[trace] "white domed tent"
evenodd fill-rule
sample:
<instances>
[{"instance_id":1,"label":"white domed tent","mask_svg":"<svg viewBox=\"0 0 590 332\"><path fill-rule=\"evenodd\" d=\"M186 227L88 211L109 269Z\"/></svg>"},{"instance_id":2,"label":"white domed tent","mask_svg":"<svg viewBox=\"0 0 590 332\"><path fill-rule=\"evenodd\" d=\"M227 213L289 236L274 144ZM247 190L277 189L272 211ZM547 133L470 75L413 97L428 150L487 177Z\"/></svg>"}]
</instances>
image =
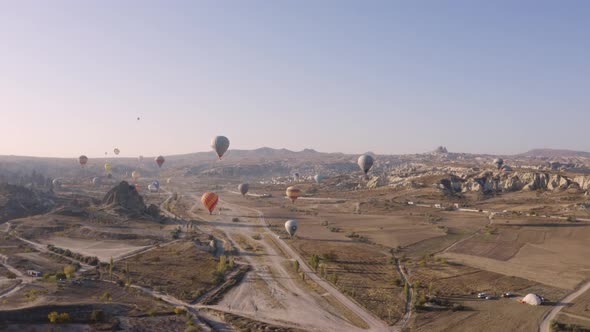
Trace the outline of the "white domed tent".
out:
<instances>
[{"instance_id":1,"label":"white domed tent","mask_svg":"<svg viewBox=\"0 0 590 332\"><path fill-rule=\"evenodd\" d=\"M541 299L538 295L534 294L531 293L531 294L526 295L522 300L521 302L524 303L531 305L540 305L542 304L542 300Z\"/></svg>"}]
</instances>

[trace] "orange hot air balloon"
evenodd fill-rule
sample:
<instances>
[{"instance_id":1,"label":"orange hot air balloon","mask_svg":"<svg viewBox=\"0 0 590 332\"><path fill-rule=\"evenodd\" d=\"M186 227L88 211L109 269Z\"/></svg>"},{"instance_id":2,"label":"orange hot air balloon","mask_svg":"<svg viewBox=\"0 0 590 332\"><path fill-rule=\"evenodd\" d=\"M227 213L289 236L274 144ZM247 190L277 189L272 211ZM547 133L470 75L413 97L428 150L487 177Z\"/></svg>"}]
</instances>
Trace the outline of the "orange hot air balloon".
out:
<instances>
[{"instance_id":1,"label":"orange hot air balloon","mask_svg":"<svg viewBox=\"0 0 590 332\"><path fill-rule=\"evenodd\" d=\"M216 206L219 200L219 199L218 195L212 192L205 192L201 198L201 200L204 206L209 210L209 211L211 215Z\"/></svg>"},{"instance_id":2,"label":"orange hot air balloon","mask_svg":"<svg viewBox=\"0 0 590 332\"><path fill-rule=\"evenodd\" d=\"M286 191L286 196L294 203L297 198L301 195L301 191L299 188L292 186L290 187L288 187Z\"/></svg>"}]
</instances>

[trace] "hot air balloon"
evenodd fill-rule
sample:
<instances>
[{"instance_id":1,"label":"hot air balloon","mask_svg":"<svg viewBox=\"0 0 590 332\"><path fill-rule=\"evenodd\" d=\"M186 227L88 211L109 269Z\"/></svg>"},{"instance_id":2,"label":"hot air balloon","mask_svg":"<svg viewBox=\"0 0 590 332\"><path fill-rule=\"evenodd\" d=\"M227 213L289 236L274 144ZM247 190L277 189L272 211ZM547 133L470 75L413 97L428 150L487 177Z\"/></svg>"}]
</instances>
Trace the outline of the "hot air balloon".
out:
<instances>
[{"instance_id":1,"label":"hot air balloon","mask_svg":"<svg viewBox=\"0 0 590 332\"><path fill-rule=\"evenodd\" d=\"M501 168L504 163L503 159L501 158L496 158L495 160L494 158L493 164L495 164L497 168L497 169L501 169Z\"/></svg>"},{"instance_id":2,"label":"hot air balloon","mask_svg":"<svg viewBox=\"0 0 590 332\"><path fill-rule=\"evenodd\" d=\"M296 220L288 220L285 224L285 228L288 234L292 237L294 236L298 228L298 221Z\"/></svg>"},{"instance_id":3,"label":"hot air balloon","mask_svg":"<svg viewBox=\"0 0 590 332\"><path fill-rule=\"evenodd\" d=\"M201 198L201 201L205 207L209 210L209 211L211 215L216 206L219 200L219 199L218 195L212 192L205 192Z\"/></svg>"},{"instance_id":4,"label":"hot air balloon","mask_svg":"<svg viewBox=\"0 0 590 332\"><path fill-rule=\"evenodd\" d=\"M88 160L88 157L84 155L81 155L79 158L79 162L82 167L83 167L87 164Z\"/></svg>"},{"instance_id":5,"label":"hot air balloon","mask_svg":"<svg viewBox=\"0 0 590 332\"><path fill-rule=\"evenodd\" d=\"M300 175L297 171L295 174L294 172L294 179L297 183L299 181Z\"/></svg>"},{"instance_id":6,"label":"hot air balloon","mask_svg":"<svg viewBox=\"0 0 590 332\"><path fill-rule=\"evenodd\" d=\"M140 117L137 117L138 122L140 119Z\"/></svg>"},{"instance_id":7,"label":"hot air balloon","mask_svg":"<svg viewBox=\"0 0 590 332\"><path fill-rule=\"evenodd\" d=\"M62 183L60 179L53 179L52 183L53 187L57 189L61 187Z\"/></svg>"},{"instance_id":8,"label":"hot air balloon","mask_svg":"<svg viewBox=\"0 0 590 332\"><path fill-rule=\"evenodd\" d=\"M170 179L169 177L166 181L167 184L170 184L172 181L171 177Z\"/></svg>"},{"instance_id":9,"label":"hot air balloon","mask_svg":"<svg viewBox=\"0 0 590 332\"><path fill-rule=\"evenodd\" d=\"M140 178L141 175L139 171L135 170L136 171L133 171L131 175L135 182L136 181Z\"/></svg>"},{"instance_id":10,"label":"hot air balloon","mask_svg":"<svg viewBox=\"0 0 590 332\"><path fill-rule=\"evenodd\" d=\"M294 203L297 198L301 195L301 191L299 188L292 186L290 187L288 187L286 191L286 196Z\"/></svg>"},{"instance_id":11,"label":"hot air balloon","mask_svg":"<svg viewBox=\"0 0 590 332\"><path fill-rule=\"evenodd\" d=\"M104 166L105 171L109 174L110 174L112 169L112 165L110 163L106 163Z\"/></svg>"},{"instance_id":12,"label":"hot air balloon","mask_svg":"<svg viewBox=\"0 0 590 332\"><path fill-rule=\"evenodd\" d=\"M118 148L116 148L113 150L115 155L119 155L120 151Z\"/></svg>"},{"instance_id":13,"label":"hot air balloon","mask_svg":"<svg viewBox=\"0 0 590 332\"><path fill-rule=\"evenodd\" d=\"M159 168L161 168L164 162L165 162L165 158L161 155L157 157L156 156L155 161Z\"/></svg>"},{"instance_id":14,"label":"hot air balloon","mask_svg":"<svg viewBox=\"0 0 590 332\"><path fill-rule=\"evenodd\" d=\"M101 178L99 177L95 177L92 179L92 183L96 186L99 186L101 183Z\"/></svg>"},{"instance_id":15,"label":"hot air balloon","mask_svg":"<svg viewBox=\"0 0 590 332\"><path fill-rule=\"evenodd\" d=\"M211 141L211 146L218 156L220 160L224 154L225 154L229 147L230 143L228 138L224 136L217 136Z\"/></svg>"},{"instance_id":16,"label":"hot air balloon","mask_svg":"<svg viewBox=\"0 0 590 332\"><path fill-rule=\"evenodd\" d=\"M148 187L148 191L151 192L157 192L158 190L158 188L153 184L149 184Z\"/></svg>"},{"instance_id":17,"label":"hot air balloon","mask_svg":"<svg viewBox=\"0 0 590 332\"><path fill-rule=\"evenodd\" d=\"M160 188L160 184L158 180L154 180L151 184L157 188L158 189Z\"/></svg>"},{"instance_id":18,"label":"hot air balloon","mask_svg":"<svg viewBox=\"0 0 590 332\"><path fill-rule=\"evenodd\" d=\"M319 184L320 183L326 178L324 176L320 174L316 174L314 177L314 181Z\"/></svg>"},{"instance_id":19,"label":"hot air balloon","mask_svg":"<svg viewBox=\"0 0 590 332\"><path fill-rule=\"evenodd\" d=\"M107 176L108 179L111 179L112 178L112 174L110 173L108 173Z\"/></svg>"},{"instance_id":20,"label":"hot air balloon","mask_svg":"<svg viewBox=\"0 0 590 332\"><path fill-rule=\"evenodd\" d=\"M357 163L366 176L367 174L373 165L374 161L373 157L371 155L365 154L363 155L362 155L358 158Z\"/></svg>"},{"instance_id":21,"label":"hot air balloon","mask_svg":"<svg viewBox=\"0 0 590 332\"><path fill-rule=\"evenodd\" d=\"M247 183L243 183L238 186L238 188L239 192L244 196L248 193L249 189L249 184Z\"/></svg>"}]
</instances>

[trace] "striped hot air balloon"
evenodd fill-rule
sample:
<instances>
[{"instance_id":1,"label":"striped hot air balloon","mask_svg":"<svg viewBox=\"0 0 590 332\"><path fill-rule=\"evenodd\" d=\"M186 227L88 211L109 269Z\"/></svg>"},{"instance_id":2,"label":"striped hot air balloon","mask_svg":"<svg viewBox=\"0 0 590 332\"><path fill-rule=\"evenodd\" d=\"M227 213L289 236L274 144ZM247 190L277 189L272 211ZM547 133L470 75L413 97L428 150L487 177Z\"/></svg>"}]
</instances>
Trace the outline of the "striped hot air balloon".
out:
<instances>
[{"instance_id":1,"label":"striped hot air balloon","mask_svg":"<svg viewBox=\"0 0 590 332\"><path fill-rule=\"evenodd\" d=\"M288 187L286 191L286 196L294 203L297 198L301 195L301 191L299 188L292 186L290 187Z\"/></svg>"},{"instance_id":2,"label":"striped hot air balloon","mask_svg":"<svg viewBox=\"0 0 590 332\"><path fill-rule=\"evenodd\" d=\"M209 211L211 215L216 206L219 200L219 199L218 195L212 192L205 192L201 198L201 201L205 207L209 210Z\"/></svg>"}]
</instances>

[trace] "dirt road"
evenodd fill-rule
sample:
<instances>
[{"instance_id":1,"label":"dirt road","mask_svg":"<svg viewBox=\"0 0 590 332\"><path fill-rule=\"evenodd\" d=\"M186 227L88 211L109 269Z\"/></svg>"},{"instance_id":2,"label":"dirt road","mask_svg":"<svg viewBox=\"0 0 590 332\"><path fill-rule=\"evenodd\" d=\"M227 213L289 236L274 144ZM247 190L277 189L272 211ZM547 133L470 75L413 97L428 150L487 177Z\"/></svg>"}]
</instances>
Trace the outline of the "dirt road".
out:
<instances>
[{"instance_id":1,"label":"dirt road","mask_svg":"<svg viewBox=\"0 0 590 332\"><path fill-rule=\"evenodd\" d=\"M562 309L569 303L571 303L577 298L589 290L590 290L590 282L588 282L580 288L567 296L562 300L556 304L552 310L545 316L539 328L539 332L551 332L551 321L555 319Z\"/></svg>"}]
</instances>

